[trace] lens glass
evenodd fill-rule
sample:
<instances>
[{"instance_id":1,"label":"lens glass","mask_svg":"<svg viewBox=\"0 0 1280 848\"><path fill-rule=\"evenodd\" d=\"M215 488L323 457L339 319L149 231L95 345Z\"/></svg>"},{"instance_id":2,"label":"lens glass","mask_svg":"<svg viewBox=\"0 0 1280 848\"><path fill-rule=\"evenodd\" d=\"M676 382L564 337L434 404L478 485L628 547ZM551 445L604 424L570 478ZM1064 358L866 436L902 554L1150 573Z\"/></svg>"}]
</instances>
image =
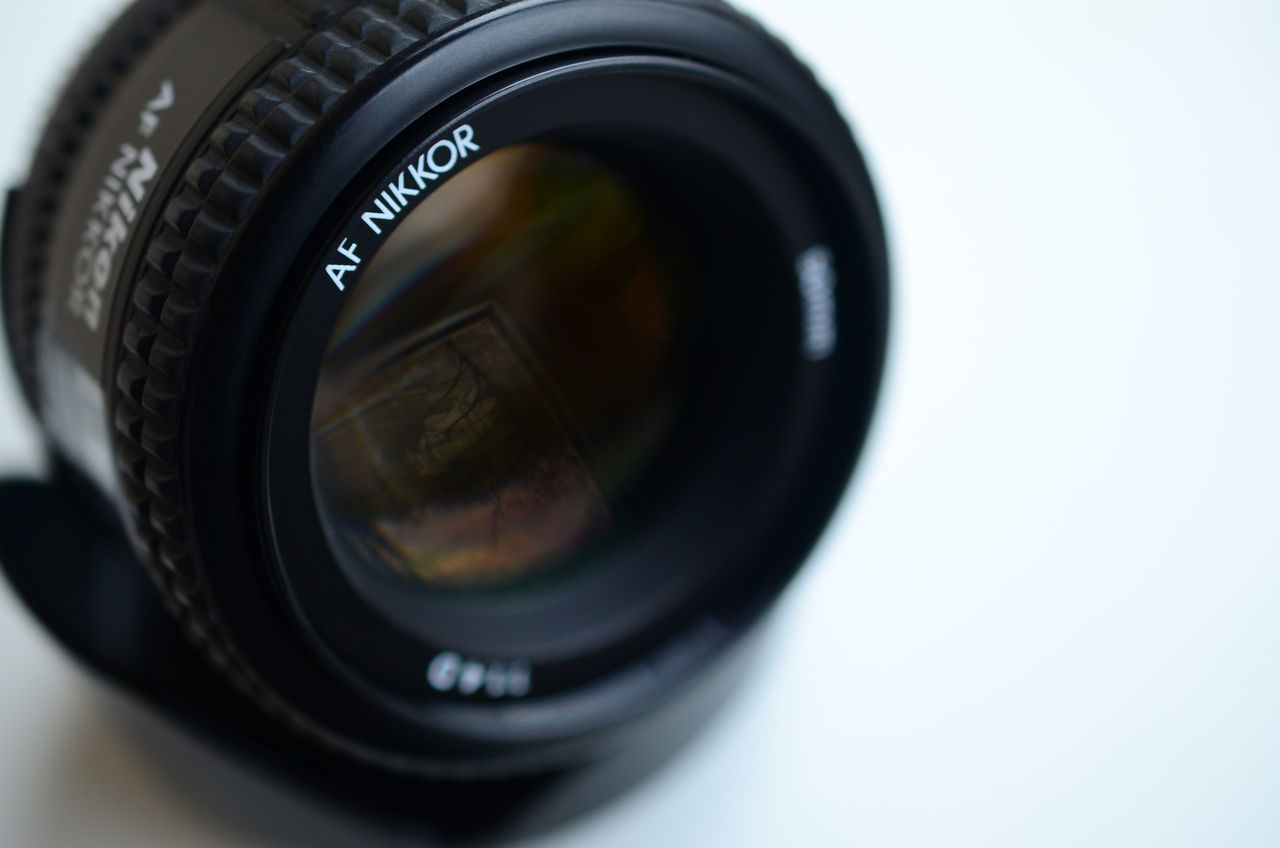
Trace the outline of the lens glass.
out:
<instances>
[{"instance_id":1,"label":"lens glass","mask_svg":"<svg viewBox=\"0 0 1280 848\"><path fill-rule=\"evenodd\" d=\"M443 184L396 228L352 291L326 353L313 410L311 452L316 499L329 544L344 568L373 569L436 589L467 590L510 588L574 562L617 529L630 497L671 442L684 403L676 360L692 287L633 180L598 156L567 145L537 144L507 148L484 158Z\"/></svg>"}]
</instances>

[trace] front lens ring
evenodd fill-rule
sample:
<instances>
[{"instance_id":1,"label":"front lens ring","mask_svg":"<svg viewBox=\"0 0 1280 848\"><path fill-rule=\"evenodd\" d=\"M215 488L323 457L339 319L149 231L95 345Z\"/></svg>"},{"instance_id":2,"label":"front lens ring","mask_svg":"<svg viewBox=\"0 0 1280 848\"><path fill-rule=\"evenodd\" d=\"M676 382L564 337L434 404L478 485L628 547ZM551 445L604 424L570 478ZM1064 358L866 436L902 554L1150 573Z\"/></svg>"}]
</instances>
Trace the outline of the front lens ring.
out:
<instances>
[{"instance_id":1,"label":"front lens ring","mask_svg":"<svg viewBox=\"0 0 1280 848\"><path fill-rule=\"evenodd\" d=\"M329 551L304 543L323 535L314 532L315 520L300 510L297 495L273 496L280 492L295 492L306 481L303 458L283 459L297 440L298 426L281 427L274 421L269 445L268 495L272 503L273 526L304 527L303 532L274 536L285 587L296 614L330 661L355 681L411 710L432 712L461 699L431 689L427 667L445 653L488 658L493 663L529 665L534 669L533 695L546 696L592 683L652 651L658 644L694 627L694 620L728 633L717 617L729 617L727 609L719 609L715 594L705 580L692 580L656 595L646 608L645 590L651 587L639 580L633 586L587 589L566 597L566 611L599 607L599 598L614 597L616 614L572 629L558 639L527 630L521 634L509 607L496 627L436 605L427 617L434 639L411 620L424 618L417 599L392 627L386 627L385 609L366 609L357 618L349 584L338 578L339 568L322 569L336 579L317 581L315 572L289 574L290 564L330 560ZM838 241L853 229L843 230L839 222L852 212L832 206L830 219L814 213L824 206L802 186L813 184L788 169L792 157L783 153L782 121L761 119L760 91L740 81L702 67L658 57L605 58L526 77L517 85L506 85L492 103L431 125L442 139L458 125L472 127L496 148L537 139L576 125L581 136L583 103L599 104L591 113L590 132L608 136L600 116L614 103L618 111L618 125L654 133L654 113L642 109L647 104L668 106L687 97L698 101L698 109L676 110L676 115L708 110L704 129L722 133L714 142L693 132L693 142L720 157L738 157L740 169L766 181L772 189L764 192L780 210L772 219L789 245L778 253L789 258L831 240L852 269L860 260ZM794 370L776 361L772 367L779 386L802 392L788 404L801 431L810 427L826 381L838 366L862 372L858 379L870 387L879 363L874 359L841 361L840 357L819 364L802 355L803 310L794 289L786 292L790 306L772 314L793 316L781 322ZM758 549L757 577L739 575L732 598L719 597L719 606L751 608L756 592L742 591L742 583L758 580L759 598L771 597L801 562L802 554L779 555L776 548ZM312 338L309 348L314 357L300 368L297 352L303 346L285 344L280 372L291 378L276 385L274 410L308 405L299 376L316 373L315 351L324 345ZM811 437L794 433L778 439L778 450L766 452L776 470L787 469ZM335 317L305 296L294 326L331 327ZM706 539L698 545L668 546L666 556L706 553L729 542L724 539ZM768 503L758 504L759 515L787 516L783 493L770 490ZM487 633L516 633L522 654L513 656L509 645L486 643ZM367 182L378 188L414 157L402 158ZM687 524L671 530L670 539L697 539L699 527ZM671 137L690 137L690 125L668 118ZM361 634L359 645L336 645L344 628ZM792 540L786 528L769 528L775 535L806 551L810 542ZM326 291L322 269L317 269L308 293ZM718 472L742 474L740 465L719 461ZM480 113L501 114L508 120L485 123ZM526 612L546 599L525 599ZM855 426L839 438L847 442L859 429ZM736 540L739 554L753 539ZM868 271L868 291L857 296L874 298ZM783 264L781 275L789 280L791 264ZM529 620L551 617L535 609ZM477 641L459 647L470 631ZM322 623L327 604L331 625ZM823 495L805 491L806 501ZM630 88L620 97L617 84Z\"/></svg>"}]
</instances>

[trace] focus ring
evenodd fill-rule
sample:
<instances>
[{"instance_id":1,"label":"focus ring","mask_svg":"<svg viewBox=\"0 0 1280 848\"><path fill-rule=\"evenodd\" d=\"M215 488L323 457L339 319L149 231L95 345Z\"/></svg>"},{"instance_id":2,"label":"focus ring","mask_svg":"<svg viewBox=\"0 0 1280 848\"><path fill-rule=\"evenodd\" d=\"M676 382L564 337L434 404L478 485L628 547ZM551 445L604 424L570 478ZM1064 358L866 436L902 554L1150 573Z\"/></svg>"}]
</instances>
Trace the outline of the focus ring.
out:
<instances>
[{"instance_id":1,"label":"focus ring","mask_svg":"<svg viewBox=\"0 0 1280 848\"><path fill-rule=\"evenodd\" d=\"M208 599L189 544L186 527L185 486L180 463L185 391L195 350L207 328L207 309L219 266L251 208L285 159L321 117L375 70L405 50L509 0L375 0L361 4L309 38L294 54L276 63L263 82L241 98L231 117L215 130L177 188L150 243L126 315L118 368L115 417L118 465L132 521L132 538L186 634L227 677L266 711L309 738L354 757L388 767L457 778L480 776L447 769L433 770L349 743L316 725L274 693L241 656Z\"/></svg>"},{"instance_id":2,"label":"focus ring","mask_svg":"<svg viewBox=\"0 0 1280 848\"><path fill-rule=\"evenodd\" d=\"M107 32L67 86L42 135L28 184L22 189L10 211L12 216L3 290L6 329L21 387L32 408L39 409L39 390L37 374L38 339L41 326L50 241L76 161L111 98L139 60L195 0L139 0Z\"/></svg>"}]
</instances>

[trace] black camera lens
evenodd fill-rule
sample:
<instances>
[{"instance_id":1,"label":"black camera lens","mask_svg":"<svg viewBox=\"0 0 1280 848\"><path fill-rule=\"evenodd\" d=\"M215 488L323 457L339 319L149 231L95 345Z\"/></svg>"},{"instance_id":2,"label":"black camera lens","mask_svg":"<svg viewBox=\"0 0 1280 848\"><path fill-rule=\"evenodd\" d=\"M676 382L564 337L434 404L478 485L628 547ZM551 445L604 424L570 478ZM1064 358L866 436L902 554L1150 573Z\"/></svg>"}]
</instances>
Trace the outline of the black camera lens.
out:
<instances>
[{"instance_id":1,"label":"black camera lens","mask_svg":"<svg viewBox=\"0 0 1280 848\"><path fill-rule=\"evenodd\" d=\"M652 733L701 702L811 551L847 485L871 419L881 376L888 314L884 235L870 179L846 124L809 71L757 24L713 0L142 0L127 10L75 73L45 133L26 184L9 196L3 261L5 320L22 384L62 465L112 510L193 646L296 746L377 774L451 780L542 773L650 743Z\"/></svg>"}]
</instances>

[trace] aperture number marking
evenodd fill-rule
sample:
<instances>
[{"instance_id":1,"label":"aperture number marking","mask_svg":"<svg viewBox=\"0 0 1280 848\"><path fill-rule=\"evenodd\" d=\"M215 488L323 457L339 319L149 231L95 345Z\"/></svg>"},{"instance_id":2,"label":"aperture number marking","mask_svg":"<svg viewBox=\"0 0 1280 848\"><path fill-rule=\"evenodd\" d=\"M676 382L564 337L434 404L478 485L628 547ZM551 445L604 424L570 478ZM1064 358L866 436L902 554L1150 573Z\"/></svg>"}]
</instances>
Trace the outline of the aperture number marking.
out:
<instances>
[{"instance_id":1,"label":"aperture number marking","mask_svg":"<svg viewBox=\"0 0 1280 848\"><path fill-rule=\"evenodd\" d=\"M493 699L522 699L530 694L532 681L532 668L528 662L520 661L507 662L466 659L456 653L446 652L437 656L428 668L427 679L431 687L441 693L456 693L465 697L469 697L482 694Z\"/></svg>"},{"instance_id":2,"label":"aperture number marking","mask_svg":"<svg viewBox=\"0 0 1280 848\"><path fill-rule=\"evenodd\" d=\"M804 352L807 359L817 362L827 359L835 352L838 340L836 294L838 279L834 255L828 247L820 245L807 250L798 258L796 266L800 292L803 299L804 323Z\"/></svg>"}]
</instances>

